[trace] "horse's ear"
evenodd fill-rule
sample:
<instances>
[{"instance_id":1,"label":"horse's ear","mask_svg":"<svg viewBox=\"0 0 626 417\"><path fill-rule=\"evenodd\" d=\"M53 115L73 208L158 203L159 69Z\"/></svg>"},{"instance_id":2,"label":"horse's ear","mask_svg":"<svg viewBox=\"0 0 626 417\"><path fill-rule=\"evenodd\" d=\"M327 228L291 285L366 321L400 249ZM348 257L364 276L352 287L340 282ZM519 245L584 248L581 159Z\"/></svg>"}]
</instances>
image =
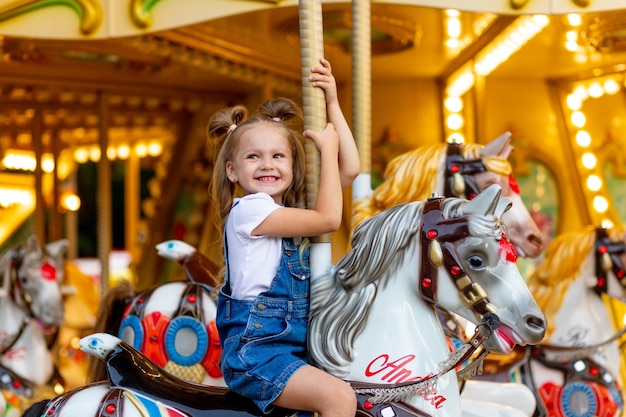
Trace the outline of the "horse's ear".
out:
<instances>
[{"instance_id":1,"label":"horse's ear","mask_svg":"<svg viewBox=\"0 0 626 417\"><path fill-rule=\"evenodd\" d=\"M497 217L501 219L505 212L512 208L513 203L512 202L508 197L503 197L499 199L495 213L494 213L496 217Z\"/></svg>"},{"instance_id":2,"label":"horse's ear","mask_svg":"<svg viewBox=\"0 0 626 417\"><path fill-rule=\"evenodd\" d=\"M465 204L462 211L466 214L489 215L495 215L499 203L501 192L501 187L497 184L492 184L481 192L472 200Z\"/></svg>"},{"instance_id":3,"label":"horse's ear","mask_svg":"<svg viewBox=\"0 0 626 417\"><path fill-rule=\"evenodd\" d=\"M29 236L24 245L24 252L26 253L30 253L34 252L36 253L40 253L42 252L42 248L38 238L37 235L34 234Z\"/></svg>"},{"instance_id":4,"label":"horse's ear","mask_svg":"<svg viewBox=\"0 0 626 417\"><path fill-rule=\"evenodd\" d=\"M490 156L495 156L507 159L509 155L513 148L510 144L511 136L512 134L509 132L505 132L484 146L479 152L481 157Z\"/></svg>"},{"instance_id":5,"label":"horse's ear","mask_svg":"<svg viewBox=\"0 0 626 417\"><path fill-rule=\"evenodd\" d=\"M46 250L49 255L60 261L65 260L68 254L69 246L69 241L66 239L63 239L52 242L45 245Z\"/></svg>"}]
</instances>

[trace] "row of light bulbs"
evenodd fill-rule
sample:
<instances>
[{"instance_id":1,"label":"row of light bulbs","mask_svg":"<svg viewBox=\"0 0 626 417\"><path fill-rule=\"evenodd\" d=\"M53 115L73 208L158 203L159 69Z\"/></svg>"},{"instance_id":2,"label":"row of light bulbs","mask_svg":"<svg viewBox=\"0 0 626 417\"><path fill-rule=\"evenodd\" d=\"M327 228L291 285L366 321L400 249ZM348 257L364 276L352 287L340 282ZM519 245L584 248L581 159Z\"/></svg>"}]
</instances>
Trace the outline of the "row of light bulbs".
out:
<instances>
[{"instance_id":1,"label":"row of light bulbs","mask_svg":"<svg viewBox=\"0 0 626 417\"><path fill-rule=\"evenodd\" d=\"M585 184L587 191L592 199L592 205L596 213L601 218L600 222L603 227L612 227L613 223L606 215L610 207L608 192L602 181L602 174L597 163L597 157L590 149L593 140L589 132L585 129L587 118L581 107L586 100L599 98L605 95L613 95L619 92L624 84L619 75L610 75L587 82L576 83L565 99L566 108L570 111L570 123L573 129L574 150L577 155L579 164L582 168L582 175L585 179Z\"/></svg>"}]
</instances>

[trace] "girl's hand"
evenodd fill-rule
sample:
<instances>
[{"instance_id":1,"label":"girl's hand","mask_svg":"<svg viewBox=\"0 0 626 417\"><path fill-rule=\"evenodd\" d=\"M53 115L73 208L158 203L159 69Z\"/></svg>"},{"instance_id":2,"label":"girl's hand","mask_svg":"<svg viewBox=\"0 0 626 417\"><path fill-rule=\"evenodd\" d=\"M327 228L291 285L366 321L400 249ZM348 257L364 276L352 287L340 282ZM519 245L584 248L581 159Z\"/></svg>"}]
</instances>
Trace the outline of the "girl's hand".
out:
<instances>
[{"instance_id":1,"label":"girl's hand","mask_svg":"<svg viewBox=\"0 0 626 417\"><path fill-rule=\"evenodd\" d=\"M309 80L314 87L318 87L324 90L327 103L331 103L338 102L338 97L336 81L335 77L332 74L332 69L328 60L322 58L319 65L314 66L311 70L313 74L309 76Z\"/></svg>"},{"instance_id":2,"label":"girl's hand","mask_svg":"<svg viewBox=\"0 0 626 417\"><path fill-rule=\"evenodd\" d=\"M326 127L321 131L318 132L310 129L305 130L303 133L304 136L309 138L313 140L320 153L329 152L336 154L338 154L339 141L339 137L332 123L327 123Z\"/></svg>"}]
</instances>

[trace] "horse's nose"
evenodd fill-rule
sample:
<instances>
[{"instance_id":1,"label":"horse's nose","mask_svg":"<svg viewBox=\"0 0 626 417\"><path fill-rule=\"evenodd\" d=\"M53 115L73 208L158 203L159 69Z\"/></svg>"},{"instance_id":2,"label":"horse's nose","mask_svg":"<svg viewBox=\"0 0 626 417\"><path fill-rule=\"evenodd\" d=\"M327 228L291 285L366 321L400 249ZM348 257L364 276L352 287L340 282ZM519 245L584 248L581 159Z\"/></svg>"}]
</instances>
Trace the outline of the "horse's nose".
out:
<instances>
[{"instance_id":1,"label":"horse's nose","mask_svg":"<svg viewBox=\"0 0 626 417\"><path fill-rule=\"evenodd\" d=\"M525 326L528 333L527 342L531 344L538 343L544 338L547 326L546 320L544 316L541 316L532 314L524 315Z\"/></svg>"}]
</instances>

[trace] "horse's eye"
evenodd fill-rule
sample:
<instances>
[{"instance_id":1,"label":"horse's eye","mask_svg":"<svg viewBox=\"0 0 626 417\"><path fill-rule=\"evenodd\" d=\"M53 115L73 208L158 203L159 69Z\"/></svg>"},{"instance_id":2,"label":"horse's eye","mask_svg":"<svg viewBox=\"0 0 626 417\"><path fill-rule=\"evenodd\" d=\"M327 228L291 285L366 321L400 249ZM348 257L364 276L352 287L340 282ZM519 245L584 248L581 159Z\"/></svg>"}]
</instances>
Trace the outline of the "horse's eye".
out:
<instances>
[{"instance_id":1,"label":"horse's eye","mask_svg":"<svg viewBox=\"0 0 626 417\"><path fill-rule=\"evenodd\" d=\"M468 259L468 261L469 265L474 269L479 269L484 267L485 263L482 257L476 255L472 256Z\"/></svg>"}]
</instances>

